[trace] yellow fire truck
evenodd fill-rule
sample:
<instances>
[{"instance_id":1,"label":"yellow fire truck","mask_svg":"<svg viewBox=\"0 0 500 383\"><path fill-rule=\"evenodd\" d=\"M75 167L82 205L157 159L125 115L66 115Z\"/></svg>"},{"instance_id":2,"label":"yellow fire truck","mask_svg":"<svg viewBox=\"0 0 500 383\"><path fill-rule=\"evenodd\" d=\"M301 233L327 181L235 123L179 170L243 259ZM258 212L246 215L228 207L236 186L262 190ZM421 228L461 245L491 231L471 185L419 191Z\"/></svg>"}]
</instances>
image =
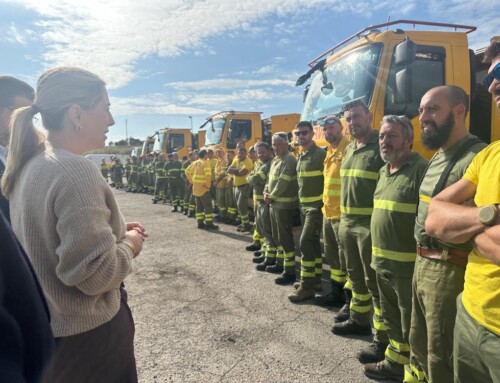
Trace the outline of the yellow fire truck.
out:
<instances>
[{"instance_id":1,"label":"yellow fire truck","mask_svg":"<svg viewBox=\"0 0 500 383\"><path fill-rule=\"evenodd\" d=\"M341 114L343 105L359 99L365 102L373 116L373 126L377 127L383 116L388 114L405 115L411 119L415 128L415 137L414 148L428 158L433 154L425 150L420 141L420 132L418 120L418 110L421 97L431 88L441 85L455 85L464 89L471 98L470 112L467 118L471 133L476 135L487 143L500 139L500 119L491 96L482 84L482 80L489 66L482 63L483 50L475 52L468 48L468 34L475 31L475 27L462 25L406 20L398 20L368 27L356 33L323 53L307 64L311 69L297 80L297 86L302 85L311 78L310 84L306 86L304 93L304 105L301 119L311 121L315 126L317 137L321 138L319 122L328 115L335 113ZM393 26L405 25L414 26L408 30L388 28Z\"/></svg>"}]
</instances>

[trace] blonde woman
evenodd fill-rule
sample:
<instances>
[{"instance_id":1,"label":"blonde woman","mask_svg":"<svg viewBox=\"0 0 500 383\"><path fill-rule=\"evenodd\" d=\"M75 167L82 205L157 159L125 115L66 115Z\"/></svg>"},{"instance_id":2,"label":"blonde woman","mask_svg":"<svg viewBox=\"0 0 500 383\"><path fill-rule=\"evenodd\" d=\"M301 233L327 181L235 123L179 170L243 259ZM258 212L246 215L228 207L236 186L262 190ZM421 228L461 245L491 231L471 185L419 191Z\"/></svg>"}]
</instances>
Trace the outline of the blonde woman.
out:
<instances>
[{"instance_id":1,"label":"blonde woman","mask_svg":"<svg viewBox=\"0 0 500 383\"><path fill-rule=\"evenodd\" d=\"M138 382L133 348L134 326L132 315L127 305L123 281L132 270L132 261L141 251L146 234L140 223L125 223L110 188L96 167L81 154L104 146L108 130L114 123L104 82L97 76L85 70L74 68L55 68L46 72L39 78L33 105L16 111L13 117L8 163L2 182L3 192L10 201L12 226L21 243L26 250L40 281L49 304L52 330L56 339L55 357L46 375L47 382ZM33 116L40 113L47 136L42 135L33 125Z\"/></svg>"}]
</instances>

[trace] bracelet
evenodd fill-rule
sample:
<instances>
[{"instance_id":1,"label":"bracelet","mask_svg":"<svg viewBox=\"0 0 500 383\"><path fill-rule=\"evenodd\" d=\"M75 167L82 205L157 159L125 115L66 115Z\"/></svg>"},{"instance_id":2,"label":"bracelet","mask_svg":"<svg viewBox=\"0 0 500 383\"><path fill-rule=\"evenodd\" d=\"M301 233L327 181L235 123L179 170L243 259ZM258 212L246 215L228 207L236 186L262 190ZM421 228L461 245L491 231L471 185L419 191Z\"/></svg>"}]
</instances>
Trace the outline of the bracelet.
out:
<instances>
[{"instance_id":1,"label":"bracelet","mask_svg":"<svg viewBox=\"0 0 500 383\"><path fill-rule=\"evenodd\" d=\"M137 251L135 247L131 241L127 239L125 239L121 241L124 244L132 250L133 254L133 258L134 258L138 255Z\"/></svg>"}]
</instances>

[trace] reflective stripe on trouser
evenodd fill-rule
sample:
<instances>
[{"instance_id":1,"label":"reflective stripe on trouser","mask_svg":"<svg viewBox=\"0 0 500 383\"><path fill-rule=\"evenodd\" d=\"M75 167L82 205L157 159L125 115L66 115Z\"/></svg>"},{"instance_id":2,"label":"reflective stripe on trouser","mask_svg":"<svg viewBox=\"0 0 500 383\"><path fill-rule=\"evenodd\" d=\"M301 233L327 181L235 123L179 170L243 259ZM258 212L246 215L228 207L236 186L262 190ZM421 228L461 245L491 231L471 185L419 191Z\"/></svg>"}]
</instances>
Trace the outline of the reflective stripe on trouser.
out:
<instances>
[{"instance_id":1,"label":"reflective stripe on trouser","mask_svg":"<svg viewBox=\"0 0 500 383\"><path fill-rule=\"evenodd\" d=\"M323 219L323 235L325 259L330 268L330 272L331 280L336 283L345 284L347 272L346 269L346 263L344 255L339 246L338 230L340 221L337 220Z\"/></svg>"},{"instance_id":2,"label":"reflective stripe on trouser","mask_svg":"<svg viewBox=\"0 0 500 383\"><path fill-rule=\"evenodd\" d=\"M303 224L300 239L301 265L300 279L303 286L309 289L313 289L316 276L316 268L318 258L321 265L321 258L320 235L322 227L322 214L320 209L316 208L305 208L301 207L301 216Z\"/></svg>"},{"instance_id":3,"label":"reflective stripe on trouser","mask_svg":"<svg viewBox=\"0 0 500 383\"><path fill-rule=\"evenodd\" d=\"M264 241L264 238L259 232L257 228L255 227L253 232L252 239L255 242L261 243L261 245Z\"/></svg>"},{"instance_id":4,"label":"reflective stripe on trouser","mask_svg":"<svg viewBox=\"0 0 500 383\"><path fill-rule=\"evenodd\" d=\"M189 212L193 212L195 211L196 203L196 199L194 195L192 194L191 194L189 202Z\"/></svg>"},{"instance_id":5,"label":"reflective stripe on trouser","mask_svg":"<svg viewBox=\"0 0 500 383\"><path fill-rule=\"evenodd\" d=\"M209 190L204 195L200 197L196 197L196 217L198 222L203 221L203 217L202 214L204 213L206 223L211 223L213 220L212 200Z\"/></svg>"},{"instance_id":6,"label":"reflective stripe on trouser","mask_svg":"<svg viewBox=\"0 0 500 383\"><path fill-rule=\"evenodd\" d=\"M157 177L155 185L154 196L159 198L160 199L164 198L166 195L166 193L168 185L168 179L165 177Z\"/></svg>"},{"instance_id":7,"label":"reflective stripe on trouser","mask_svg":"<svg viewBox=\"0 0 500 383\"><path fill-rule=\"evenodd\" d=\"M225 188L217 188L216 191L216 197L217 203L219 210L219 214L222 219L226 218L227 216L226 192Z\"/></svg>"},{"instance_id":8,"label":"reflective stripe on trouser","mask_svg":"<svg viewBox=\"0 0 500 383\"><path fill-rule=\"evenodd\" d=\"M266 259L274 260L276 257L276 243L272 235L272 229L271 225L269 205L258 201L255 207L255 220L257 231L263 235L264 239L263 246L265 250L265 255Z\"/></svg>"},{"instance_id":9,"label":"reflective stripe on trouser","mask_svg":"<svg viewBox=\"0 0 500 383\"><path fill-rule=\"evenodd\" d=\"M137 186L137 173L135 172L131 172L128 181L127 179L128 187L131 190L136 190Z\"/></svg>"},{"instance_id":10,"label":"reflective stripe on trouser","mask_svg":"<svg viewBox=\"0 0 500 383\"><path fill-rule=\"evenodd\" d=\"M184 182L182 179L178 178L179 179L171 179L169 183L171 193L172 203L173 206L176 207L180 206L181 197L184 193Z\"/></svg>"},{"instance_id":11,"label":"reflective stripe on trouser","mask_svg":"<svg viewBox=\"0 0 500 383\"><path fill-rule=\"evenodd\" d=\"M225 191L226 199L226 203L228 210L228 215L231 219L235 219L237 214L237 212L234 195L233 188L232 186L226 186Z\"/></svg>"},{"instance_id":12,"label":"reflective stripe on trouser","mask_svg":"<svg viewBox=\"0 0 500 383\"><path fill-rule=\"evenodd\" d=\"M251 189L252 191L251 187L249 184L238 186L234 188L235 196L238 211L241 220L243 224L248 224L249 220L248 211L249 213L248 200L250 195Z\"/></svg>"},{"instance_id":13,"label":"reflective stripe on trouser","mask_svg":"<svg viewBox=\"0 0 500 383\"><path fill-rule=\"evenodd\" d=\"M346 257L348 275L352 286L352 297L350 305L350 317L357 323L363 325L369 324L372 299L376 308L379 309L379 295L375 271L370 267L372 247L369 220L364 224L359 224L353 227L346 226L341 220L339 227L339 233L340 245ZM379 324L381 322L378 315L374 315L374 320L377 316L377 325L374 332L374 340L386 344L388 343L387 334Z\"/></svg>"},{"instance_id":14,"label":"reflective stripe on trouser","mask_svg":"<svg viewBox=\"0 0 500 383\"><path fill-rule=\"evenodd\" d=\"M428 382L425 376L425 373L421 370L419 366L412 363L408 364L410 365L405 365L404 370L404 383L411 383Z\"/></svg>"},{"instance_id":15,"label":"reflective stripe on trouser","mask_svg":"<svg viewBox=\"0 0 500 383\"><path fill-rule=\"evenodd\" d=\"M412 363L419 366L424 372L429 381L442 383L453 382L453 366L452 362L453 340L453 335L456 313L456 298L463 289L465 270L448 262L429 259L418 256L415 263L412 288L412 313L409 339L412 355Z\"/></svg>"},{"instance_id":16,"label":"reflective stripe on trouser","mask_svg":"<svg viewBox=\"0 0 500 383\"><path fill-rule=\"evenodd\" d=\"M272 229L272 236L278 245L283 248L284 266L285 272L291 275L295 275L295 248L293 234L293 225L294 209L277 209L272 206L270 208L270 213ZM279 254L278 259L279 261Z\"/></svg>"},{"instance_id":17,"label":"reflective stripe on trouser","mask_svg":"<svg viewBox=\"0 0 500 383\"><path fill-rule=\"evenodd\" d=\"M454 333L454 349L453 356L454 362L455 382L459 383L478 382L500 382L500 370L498 367L500 351L500 336L488 330L471 317L464 307L462 301L462 294L457 299L457 315Z\"/></svg>"},{"instance_id":18,"label":"reflective stripe on trouser","mask_svg":"<svg viewBox=\"0 0 500 383\"><path fill-rule=\"evenodd\" d=\"M376 271L377 283L379 288L380 300L380 305L384 322L389 340L389 344L386 350L385 357L386 361L394 364L405 365L410 363L410 355L409 336L411 316L412 298L412 278L394 276Z\"/></svg>"}]
</instances>

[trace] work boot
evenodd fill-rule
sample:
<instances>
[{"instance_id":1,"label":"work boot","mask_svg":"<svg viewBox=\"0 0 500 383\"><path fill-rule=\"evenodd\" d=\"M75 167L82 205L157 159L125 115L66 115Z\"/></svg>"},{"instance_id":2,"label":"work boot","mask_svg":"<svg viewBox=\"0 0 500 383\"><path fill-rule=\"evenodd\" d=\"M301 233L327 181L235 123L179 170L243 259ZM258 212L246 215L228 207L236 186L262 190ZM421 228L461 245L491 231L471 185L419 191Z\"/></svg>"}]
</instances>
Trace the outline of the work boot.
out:
<instances>
[{"instance_id":1,"label":"work boot","mask_svg":"<svg viewBox=\"0 0 500 383\"><path fill-rule=\"evenodd\" d=\"M253 230L252 226L248 223L245 223L244 225L243 223L240 230L237 230L242 233L246 233L254 231Z\"/></svg>"},{"instance_id":2,"label":"work boot","mask_svg":"<svg viewBox=\"0 0 500 383\"><path fill-rule=\"evenodd\" d=\"M275 279L275 284L281 285L285 285L292 284L296 281L296 278L294 274L289 274L285 272L283 272L280 276Z\"/></svg>"},{"instance_id":3,"label":"work boot","mask_svg":"<svg viewBox=\"0 0 500 383\"><path fill-rule=\"evenodd\" d=\"M219 226L215 225L212 223L207 223L206 225L205 223L205 228L211 230L215 230L219 229Z\"/></svg>"},{"instance_id":4,"label":"work boot","mask_svg":"<svg viewBox=\"0 0 500 383\"><path fill-rule=\"evenodd\" d=\"M152 201L153 204L157 204L158 200L155 198L153 198Z\"/></svg>"},{"instance_id":5,"label":"work boot","mask_svg":"<svg viewBox=\"0 0 500 383\"><path fill-rule=\"evenodd\" d=\"M261 246L260 242L256 241L255 241L250 245L245 247L247 248L244 248L248 251L256 251L260 250Z\"/></svg>"},{"instance_id":6,"label":"work boot","mask_svg":"<svg viewBox=\"0 0 500 383\"><path fill-rule=\"evenodd\" d=\"M378 341L373 341L369 346L357 353L357 357L359 361L363 364L370 363L376 363L385 360L385 352L388 345L384 343L376 342Z\"/></svg>"},{"instance_id":7,"label":"work boot","mask_svg":"<svg viewBox=\"0 0 500 383\"><path fill-rule=\"evenodd\" d=\"M176 205L174 208L173 206L173 210L172 208L171 212L178 212L178 209Z\"/></svg>"},{"instance_id":8,"label":"work boot","mask_svg":"<svg viewBox=\"0 0 500 383\"><path fill-rule=\"evenodd\" d=\"M266 272L278 274L279 273L281 274L283 271L284 270L282 265L275 264L273 265L267 266L265 269Z\"/></svg>"},{"instance_id":9,"label":"work boot","mask_svg":"<svg viewBox=\"0 0 500 383\"><path fill-rule=\"evenodd\" d=\"M187 217L190 218L195 218L195 213L192 211L189 212Z\"/></svg>"},{"instance_id":10,"label":"work boot","mask_svg":"<svg viewBox=\"0 0 500 383\"><path fill-rule=\"evenodd\" d=\"M307 289L302 286L299 286L299 288L292 292L288 297L289 300L293 303L297 303L312 299L315 297L315 293L314 289Z\"/></svg>"},{"instance_id":11,"label":"work boot","mask_svg":"<svg viewBox=\"0 0 500 383\"><path fill-rule=\"evenodd\" d=\"M331 281L332 290L327 294L325 294L316 298L313 303L316 305L323 307L342 307L346 300L343 288L343 284L336 282Z\"/></svg>"},{"instance_id":12,"label":"work boot","mask_svg":"<svg viewBox=\"0 0 500 383\"><path fill-rule=\"evenodd\" d=\"M257 264L261 263L265 260L265 256L260 256L262 257L254 257L252 260L253 263L257 263Z\"/></svg>"},{"instance_id":13,"label":"work boot","mask_svg":"<svg viewBox=\"0 0 500 383\"><path fill-rule=\"evenodd\" d=\"M205 223L201 222L198 222L197 228L200 229L205 229L206 227Z\"/></svg>"},{"instance_id":14,"label":"work boot","mask_svg":"<svg viewBox=\"0 0 500 383\"><path fill-rule=\"evenodd\" d=\"M267 260L263 260L265 261L257 265L256 266L256 270L259 271L267 271L266 268L275 265L275 261L273 260L274 261Z\"/></svg>"},{"instance_id":15,"label":"work boot","mask_svg":"<svg viewBox=\"0 0 500 383\"><path fill-rule=\"evenodd\" d=\"M344 289L345 300L345 304L344 305L334 316L334 321L335 323L339 323L347 320L350 316L350 303L352 296L352 291L348 289Z\"/></svg>"},{"instance_id":16,"label":"work boot","mask_svg":"<svg viewBox=\"0 0 500 383\"><path fill-rule=\"evenodd\" d=\"M237 227L241 225L242 223L241 221L237 220L233 220L231 224L234 226L238 226Z\"/></svg>"},{"instance_id":17,"label":"work boot","mask_svg":"<svg viewBox=\"0 0 500 383\"><path fill-rule=\"evenodd\" d=\"M402 382L404 378L404 367L403 365L381 361L377 363L370 363L364 365L364 372L366 376L372 379L381 380L388 380L393 381Z\"/></svg>"},{"instance_id":18,"label":"work boot","mask_svg":"<svg viewBox=\"0 0 500 383\"><path fill-rule=\"evenodd\" d=\"M189 213L187 209L185 209L183 213L186 217Z\"/></svg>"},{"instance_id":19,"label":"work boot","mask_svg":"<svg viewBox=\"0 0 500 383\"><path fill-rule=\"evenodd\" d=\"M357 323L350 318L345 321L340 323L334 323L332 329L332 333L339 335L372 335L372 330L369 324L365 325L361 325Z\"/></svg>"},{"instance_id":20,"label":"work boot","mask_svg":"<svg viewBox=\"0 0 500 383\"><path fill-rule=\"evenodd\" d=\"M264 253L263 251L255 251L253 254L254 257L259 257L265 254Z\"/></svg>"}]
</instances>

